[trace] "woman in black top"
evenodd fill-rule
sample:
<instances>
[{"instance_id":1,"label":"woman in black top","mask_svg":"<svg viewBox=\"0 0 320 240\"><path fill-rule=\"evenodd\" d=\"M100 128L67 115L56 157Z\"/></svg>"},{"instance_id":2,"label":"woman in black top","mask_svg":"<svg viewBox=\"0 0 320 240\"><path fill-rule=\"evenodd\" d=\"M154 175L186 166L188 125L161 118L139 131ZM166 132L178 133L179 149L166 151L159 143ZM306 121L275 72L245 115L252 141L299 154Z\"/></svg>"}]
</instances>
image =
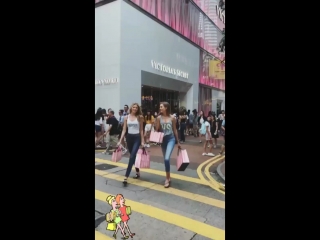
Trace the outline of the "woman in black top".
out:
<instances>
[{"instance_id":1,"label":"woman in black top","mask_svg":"<svg viewBox=\"0 0 320 240\"><path fill-rule=\"evenodd\" d=\"M218 131L217 133L218 129L218 121L215 115L215 113L212 113L212 115L210 123L211 128L210 129L212 137L214 140L214 146L212 147L216 148L217 146L217 138L219 138Z\"/></svg>"}]
</instances>

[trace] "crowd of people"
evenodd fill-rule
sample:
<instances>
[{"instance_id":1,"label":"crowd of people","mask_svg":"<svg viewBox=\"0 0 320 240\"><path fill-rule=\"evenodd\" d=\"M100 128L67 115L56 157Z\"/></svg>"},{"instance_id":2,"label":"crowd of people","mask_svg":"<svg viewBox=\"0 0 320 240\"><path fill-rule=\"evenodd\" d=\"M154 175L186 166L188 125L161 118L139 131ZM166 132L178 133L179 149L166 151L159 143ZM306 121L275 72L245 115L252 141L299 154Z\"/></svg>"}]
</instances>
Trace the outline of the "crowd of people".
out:
<instances>
[{"instance_id":1,"label":"crowd of people","mask_svg":"<svg viewBox=\"0 0 320 240\"><path fill-rule=\"evenodd\" d=\"M212 151L217 147L217 139L221 136L225 137L225 112L221 111L217 117L214 111L210 111L206 117L203 111L198 112L195 108L192 112L184 110L178 113L171 113L170 106L168 102L161 102L159 112L152 113L150 110L142 110L139 104L135 103L130 106L124 104L124 108L119 110L117 118L115 112L110 107L108 110L99 108L95 115L95 147L99 148L104 141L107 145L104 154L112 154L111 150L120 146L123 155L129 152L130 156L128 166L123 183L127 185L127 179L135 162L136 155L140 147L150 147L150 135L152 131L159 131L164 133L164 137L162 143L152 143L155 145L160 145L162 149L165 164L166 178L164 186L169 188L170 184L170 157L174 148L175 144L178 144L178 148L181 148L180 144L185 143L185 135L192 135L199 140L201 144L204 137L203 156L215 156ZM221 147L220 155L224 154L225 150L225 142ZM136 173L134 178L140 178L140 172L136 167Z\"/></svg>"}]
</instances>

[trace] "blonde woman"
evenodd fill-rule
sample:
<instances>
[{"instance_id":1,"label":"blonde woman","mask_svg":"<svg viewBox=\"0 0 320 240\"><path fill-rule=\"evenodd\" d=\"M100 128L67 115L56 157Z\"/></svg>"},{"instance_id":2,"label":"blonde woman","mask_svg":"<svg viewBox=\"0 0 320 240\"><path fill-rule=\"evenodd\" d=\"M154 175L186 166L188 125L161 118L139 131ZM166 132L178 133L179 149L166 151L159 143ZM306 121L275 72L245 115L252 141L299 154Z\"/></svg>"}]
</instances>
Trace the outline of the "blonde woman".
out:
<instances>
[{"instance_id":1,"label":"blonde woman","mask_svg":"<svg viewBox=\"0 0 320 240\"><path fill-rule=\"evenodd\" d=\"M131 173L132 167L135 163L136 155L139 149L139 147L144 147L144 142L143 125L144 119L141 110L140 106L136 103L132 104L129 110L129 115L125 116L124 120L124 124L121 136L118 145L120 145L126 133L126 129L128 128L128 133L126 139L127 143L127 147L130 154L128 165L123 183L125 185L127 185L127 179ZM136 168L136 174L134 178L140 178L140 175L139 168Z\"/></svg>"}]
</instances>

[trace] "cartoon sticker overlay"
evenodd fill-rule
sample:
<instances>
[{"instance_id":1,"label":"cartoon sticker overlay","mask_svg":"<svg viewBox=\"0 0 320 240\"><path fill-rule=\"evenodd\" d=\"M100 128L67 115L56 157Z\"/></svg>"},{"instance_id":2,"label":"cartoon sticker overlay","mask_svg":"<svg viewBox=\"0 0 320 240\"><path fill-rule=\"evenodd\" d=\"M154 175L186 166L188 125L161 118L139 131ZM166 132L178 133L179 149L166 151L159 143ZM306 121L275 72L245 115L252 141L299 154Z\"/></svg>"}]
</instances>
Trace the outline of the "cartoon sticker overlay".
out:
<instances>
[{"instance_id":1,"label":"cartoon sticker overlay","mask_svg":"<svg viewBox=\"0 0 320 240\"><path fill-rule=\"evenodd\" d=\"M112 208L109 213L106 214L107 227L106 229L110 231L114 231L113 236L116 240L118 231L119 229L123 237L120 239L128 239L130 235L132 239L134 235L135 237L135 233L132 233L128 225L129 217L130 214L131 216L131 207L125 205L125 200L122 194L118 194L115 196L109 195L106 200L108 203ZM126 231L128 232L129 236L126 236Z\"/></svg>"}]
</instances>

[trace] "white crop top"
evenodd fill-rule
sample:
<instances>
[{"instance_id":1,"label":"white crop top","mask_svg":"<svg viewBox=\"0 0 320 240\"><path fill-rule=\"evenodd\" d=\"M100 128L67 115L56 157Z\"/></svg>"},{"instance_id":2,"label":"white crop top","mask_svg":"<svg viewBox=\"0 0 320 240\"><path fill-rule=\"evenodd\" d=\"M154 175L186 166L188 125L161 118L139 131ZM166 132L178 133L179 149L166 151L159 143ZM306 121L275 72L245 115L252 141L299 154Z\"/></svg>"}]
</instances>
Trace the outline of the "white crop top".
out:
<instances>
[{"instance_id":1,"label":"white crop top","mask_svg":"<svg viewBox=\"0 0 320 240\"><path fill-rule=\"evenodd\" d=\"M99 119L101 120L95 120L95 125L100 126L102 124L103 124L102 118Z\"/></svg>"},{"instance_id":2,"label":"white crop top","mask_svg":"<svg viewBox=\"0 0 320 240\"><path fill-rule=\"evenodd\" d=\"M127 115L127 120L128 134L139 134L139 128L140 130L139 122L137 118L133 121L130 120L129 115Z\"/></svg>"}]
</instances>

